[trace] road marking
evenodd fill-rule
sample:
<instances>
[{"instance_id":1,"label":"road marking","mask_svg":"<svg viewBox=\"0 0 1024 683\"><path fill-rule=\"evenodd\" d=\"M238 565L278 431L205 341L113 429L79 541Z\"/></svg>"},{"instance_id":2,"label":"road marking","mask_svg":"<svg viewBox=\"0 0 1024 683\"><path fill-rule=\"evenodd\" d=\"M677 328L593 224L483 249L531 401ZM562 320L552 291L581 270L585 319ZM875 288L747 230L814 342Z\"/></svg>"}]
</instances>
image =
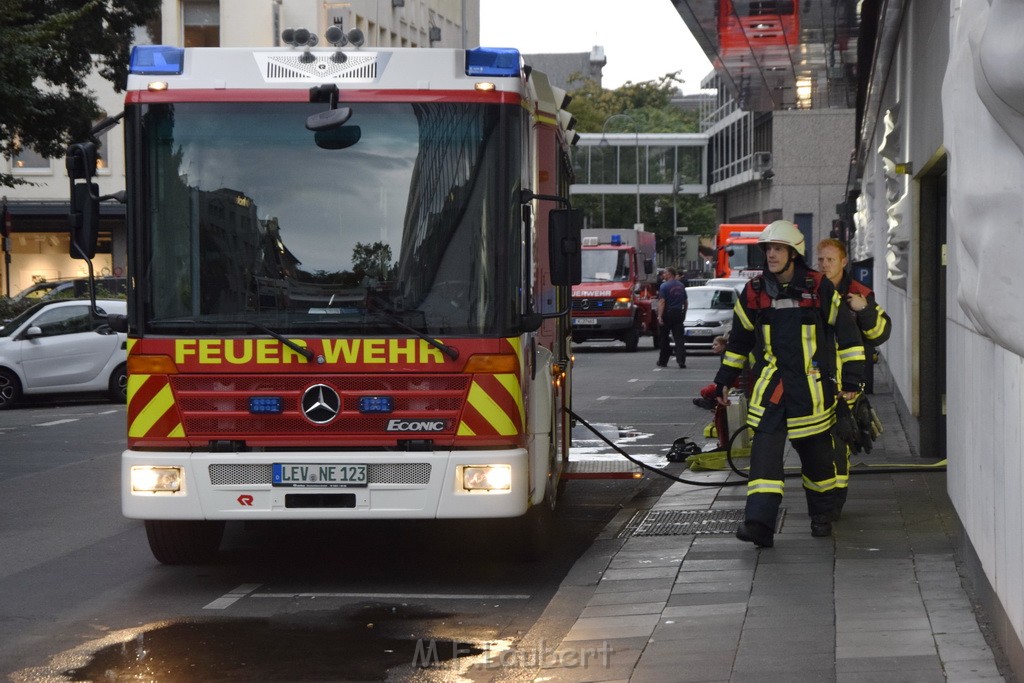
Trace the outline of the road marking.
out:
<instances>
[{"instance_id":1,"label":"road marking","mask_svg":"<svg viewBox=\"0 0 1024 683\"><path fill-rule=\"evenodd\" d=\"M604 401L610 398L609 396L601 396L596 399L598 401Z\"/></svg>"},{"instance_id":2,"label":"road marking","mask_svg":"<svg viewBox=\"0 0 1024 683\"><path fill-rule=\"evenodd\" d=\"M51 426L78 421L79 418L72 419L64 419L52 421L51 422L39 423L32 426L40 427Z\"/></svg>"},{"instance_id":3,"label":"road marking","mask_svg":"<svg viewBox=\"0 0 1024 683\"><path fill-rule=\"evenodd\" d=\"M103 415L117 413L121 412L121 410L110 410L106 411L103 411L98 413L99 415Z\"/></svg>"},{"instance_id":4,"label":"road marking","mask_svg":"<svg viewBox=\"0 0 1024 683\"><path fill-rule=\"evenodd\" d=\"M256 590L261 584L242 584L223 596L206 605L203 609L225 609L237 601Z\"/></svg>"},{"instance_id":5,"label":"road marking","mask_svg":"<svg viewBox=\"0 0 1024 683\"><path fill-rule=\"evenodd\" d=\"M410 599L493 600L497 599L512 600L528 600L532 596L521 594L427 594L405 593L314 593L300 592L298 593L263 593L252 595L253 598L271 598L284 599L305 598L358 598L381 599Z\"/></svg>"}]
</instances>

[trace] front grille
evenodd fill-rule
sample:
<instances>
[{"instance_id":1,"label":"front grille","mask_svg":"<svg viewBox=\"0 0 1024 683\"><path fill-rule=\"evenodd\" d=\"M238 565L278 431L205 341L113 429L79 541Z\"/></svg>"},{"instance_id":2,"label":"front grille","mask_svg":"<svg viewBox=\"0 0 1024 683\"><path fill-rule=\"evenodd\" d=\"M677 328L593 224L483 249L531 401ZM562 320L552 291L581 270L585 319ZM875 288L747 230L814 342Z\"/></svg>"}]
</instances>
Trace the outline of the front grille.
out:
<instances>
[{"instance_id":1,"label":"front grille","mask_svg":"<svg viewBox=\"0 0 1024 683\"><path fill-rule=\"evenodd\" d=\"M615 299L611 298L590 298L580 299L574 298L572 301L572 311L577 312L604 312L613 310Z\"/></svg>"},{"instance_id":2,"label":"front grille","mask_svg":"<svg viewBox=\"0 0 1024 683\"><path fill-rule=\"evenodd\" d=\"M248 440L257 435L339 437L349 438L390 436L408 438L409 434L386 430L390 420L443 420L444 430L417 433L417 437L453 436L458 427L460 415L472 380L469 375L424 375L404 374L383 376L351 375L326 376L314 379L308 376L284 375L247 376L243 375L174 375L170 380L185 432L191 439L228 440ZM314 424L302 414L301 400L304 390L317 383L328 385L338 393L341 403L339 414L327 424ZM362 414L358 409L360 397L386 395L393 399L393 411L386 414ZM282 398L281 414L250 414L249 398L275 396Z\"/></svg>"},{"instance_id":3,"label":"front grille","mask_svg":"<svg viewBox=\"0 0 1024 683\"><path fill-rule=\"evenodd\" d=\"M250 485L270 485L272 478L272 464L210 464L209 469L210 483L215 486ZM431 465L427 463L378 463L367 465L368 484L400 484L425 485L429 483L431 471Z\"/></svg>"}]
</instances>

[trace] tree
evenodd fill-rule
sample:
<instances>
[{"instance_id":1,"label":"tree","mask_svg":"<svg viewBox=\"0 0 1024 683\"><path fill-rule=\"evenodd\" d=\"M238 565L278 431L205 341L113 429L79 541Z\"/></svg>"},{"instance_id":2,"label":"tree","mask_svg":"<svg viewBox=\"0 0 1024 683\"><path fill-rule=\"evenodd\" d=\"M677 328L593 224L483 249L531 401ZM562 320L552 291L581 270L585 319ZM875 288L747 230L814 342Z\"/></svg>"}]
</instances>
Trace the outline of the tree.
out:
<instances>
[{"instance_id":1,"label":"tree","mask_svg":"<svg viewBox=\"0 0 1024 683\"><path fill-rule=\"evenodd\" d=\"M63 156L67 144L76 140L85 140L94 122L103 116L94 96L83 84L94 68L120 92L126 87L129 52L135 28L155 17L160 6L159 0L0 0L0 113L0 153L9 158L25 147L51 158ZM7 173L0 173L0 186L12 187L27 181Z\"/></svg>"},{"instance_id":2,"label":"tree","mask_svg":"<svg viewBox=\"0 0 1024 683\"><path fill-rule=\"evenodd\" d=\"M651 81L637 83L629 82L614 90L601 89L593 80L575 76L572 82L580 84L569 92L574 97L568 108L577 120L576 130L585 133L631 133L637 130L641 133L663 133L698 132L699 116L694 112L683 111L671 103L679 82L677 71ZM656 233L660 250L673 250L675 222L690 229L690 234L714 234L716 220L715 206L705 199L689 195L641 196L641 219L647 231ZM573 206L584 211L591 226L617 228L632 226L636 217L636 199L634 194L620 195L574 195ZM623 117L608 120L616 114L628 114L637 124Z\"/></svg>"}]
</instances>

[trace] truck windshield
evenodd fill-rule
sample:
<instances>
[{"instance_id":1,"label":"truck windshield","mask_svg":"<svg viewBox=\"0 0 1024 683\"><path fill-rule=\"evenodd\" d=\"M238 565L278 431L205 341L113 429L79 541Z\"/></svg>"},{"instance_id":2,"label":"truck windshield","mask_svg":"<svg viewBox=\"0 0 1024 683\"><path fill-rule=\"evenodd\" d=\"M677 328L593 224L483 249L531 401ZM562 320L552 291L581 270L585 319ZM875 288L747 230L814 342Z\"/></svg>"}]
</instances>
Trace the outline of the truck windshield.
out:
<instances>
[{"instance_id":1,"label":"truck windshield","mask_svg":"<svg viewBox=\"0 0 1024 683\"><path fill-rule=\"evenodd\" d=\"M514 335L522 309L522 227L516 195L519 183L522 120L519 106L449 103L345 103L354 112L343 129L325 132L336 144L319 144L305 125L307 117L327 109L324 103L154 103L129 110L129 138L141 144L129 170L133 190L132 233L141 245L132 249L135 272L144 273L135 322L141 331L163 334L208 334L220 323L234 334L260 334L255 328L237 325L240 320L255 322L281 333L408 335L395 322L434 335Z\"/></svg>"},{"instance_id":2,"label":"truck windshield","mask_svg":"<svg viewBox=\"0 0 1024 683\"><path fill-rule=\"evenodd\" d=\"M732 270L762 269L765 265L765 260L764 253L758 244L736 244L728 247L730 252L729 259L729 265Z\"/></svg>"},{"instance_id":3,"label":"truck windshield","mask_svg":"<svg viewBox=\"0 0 1024 683\"><path fill-rule=\"evenodd\" d=\"M627 250L613 249L591 249L583 248L582 253L582 282L591 282L629 281L631 275L630 270L630 255Z\"/></svg>"}]
</instances>

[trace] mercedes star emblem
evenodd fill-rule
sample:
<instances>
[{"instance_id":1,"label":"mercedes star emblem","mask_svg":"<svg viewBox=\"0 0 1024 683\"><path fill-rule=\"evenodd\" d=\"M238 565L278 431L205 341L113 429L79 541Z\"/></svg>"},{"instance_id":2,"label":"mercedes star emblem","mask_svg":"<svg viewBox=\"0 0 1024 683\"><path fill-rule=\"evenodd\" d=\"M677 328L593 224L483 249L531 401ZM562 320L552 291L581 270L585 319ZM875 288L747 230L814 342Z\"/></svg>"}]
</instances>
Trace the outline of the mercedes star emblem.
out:
<instances>
[{"instance_id":1,"label":"mercedes star emblem","mask_svg":"<svg viewBox=\"0 0 1024 683\"><path fill-rule=\"evenodd\" d=\"M324 384L318 384L310 387L303 393L301 404L303 413L307 419L316 424L325 424L331 422L338 414L340 410L340 397L334 389Z\"/></svg>"}]
</instances>

